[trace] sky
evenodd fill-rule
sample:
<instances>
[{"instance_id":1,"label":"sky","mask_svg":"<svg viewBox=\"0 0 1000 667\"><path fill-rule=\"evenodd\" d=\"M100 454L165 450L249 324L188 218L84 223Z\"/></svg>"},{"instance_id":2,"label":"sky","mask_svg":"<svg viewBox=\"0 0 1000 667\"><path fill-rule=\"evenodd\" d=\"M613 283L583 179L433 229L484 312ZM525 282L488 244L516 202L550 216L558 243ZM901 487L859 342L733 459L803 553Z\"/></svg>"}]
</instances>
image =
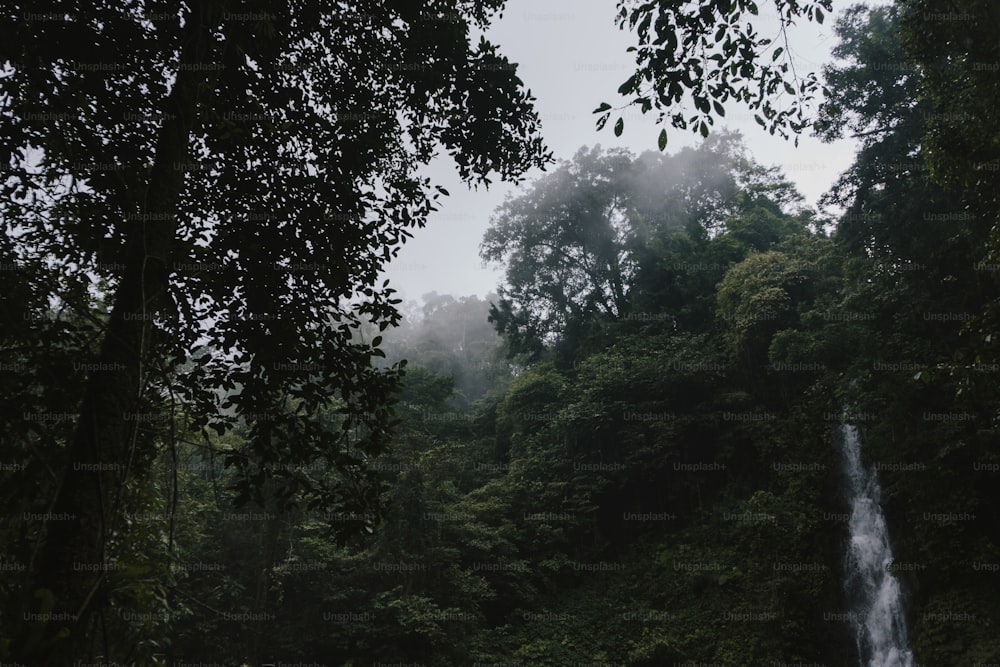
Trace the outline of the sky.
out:
<instances>
[{"instance_id":1,"label":"sky","mask_svg":"<svg viewBox=\"0 0 1000 667\"><path fill-rule=\"evenodd\" d=\"M636 154L657 148L659 129L655 124L655 111L645 116L632 107L624 113L625 131L617 138L611 129L617 114L600 133L595 128L596 117L590 112L605 101L617 107L625 101L616 93L619 86L634 70L633 54L626 52L635 35L618 29L615 22L616 3L609 0L509 0L501 18L495 20L486 35L512 63L519 63L517 74L536 99L544 139L557 160L569 159L581 146L624 147ZM479 256L479 246L494 209L519 187L495 180L489 189L470 190L461 182L449 157L436 159L425 171L435 184L443 185L450 192L423 229L417 229L384 273L403 300L412 301L431 291L458 296L484 295L494 291L503 278L502 266L484 266ZM850 163L856 146L848 139L827 145L807 135L800 136L798 149L793 143L771 135L757 125L748 109L728 104L726 117L715 126L742 131L750 154L763 165L779 165L812 206ZM832 28L835 16L849 5L839 0L834 2L835 15L819 25L804 21L789 32L790 51L798 72L820 71L836 41ZM668 127L668 154L697 143L701 136ZM755 27L762 36L775 37L778 23L764 2ZM524 189L543 172L533 170L519 188Z\"/></svg>"}]
</instances>

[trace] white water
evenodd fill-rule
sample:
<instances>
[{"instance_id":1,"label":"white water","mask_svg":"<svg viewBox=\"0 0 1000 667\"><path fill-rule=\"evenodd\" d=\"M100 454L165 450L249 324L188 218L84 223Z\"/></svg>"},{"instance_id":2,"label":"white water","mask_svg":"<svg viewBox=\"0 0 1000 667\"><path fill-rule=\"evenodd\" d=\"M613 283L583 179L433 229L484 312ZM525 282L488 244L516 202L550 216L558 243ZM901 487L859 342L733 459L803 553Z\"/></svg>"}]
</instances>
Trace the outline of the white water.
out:
<instances>
[{"instance_id":1,"label":"white water","mask_svg":"<svg viewBox=\"0 0 1000 667\"><path fill-rule=\"evenodd\" d=\"M851 509L849 524L850 540L846 556L846 582L847 594L854 602L851 616L855 631L861 667L913 667L913 658L907 644L906 628L899 583L886 569L893 559L884 517L880 505L880 488L876 472L873 467L865 467L861 461L859 440L855 427L844 424L842 441L849 487Z\"/></svg>"}]
</instances>

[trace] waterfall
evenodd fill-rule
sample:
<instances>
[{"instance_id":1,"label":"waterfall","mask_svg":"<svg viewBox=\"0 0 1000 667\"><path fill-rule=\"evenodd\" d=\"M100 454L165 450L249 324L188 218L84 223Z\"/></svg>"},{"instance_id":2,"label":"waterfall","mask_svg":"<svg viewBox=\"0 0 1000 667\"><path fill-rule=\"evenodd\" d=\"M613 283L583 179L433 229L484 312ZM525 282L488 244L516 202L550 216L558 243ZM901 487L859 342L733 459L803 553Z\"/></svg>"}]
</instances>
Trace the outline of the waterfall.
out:
<instances>
[{"instance_id":1,"label":"waterfall","mask_svg":"<svg viewBox=\"0 0 1000 667\"><path fill-rule=\"evenodd\" d=\"M842 428L842 443L849 486L850 501L849 542L845 562L845 584L848 596L853 602L851 617L855 631L861 667L913 667L913 657L908 647L899 581L886 569L893 560L884 517L880 505L880 487L874 467L865 467L861 460L859 439L855 426L845 424Z\"/></svg>"}]
</instances>

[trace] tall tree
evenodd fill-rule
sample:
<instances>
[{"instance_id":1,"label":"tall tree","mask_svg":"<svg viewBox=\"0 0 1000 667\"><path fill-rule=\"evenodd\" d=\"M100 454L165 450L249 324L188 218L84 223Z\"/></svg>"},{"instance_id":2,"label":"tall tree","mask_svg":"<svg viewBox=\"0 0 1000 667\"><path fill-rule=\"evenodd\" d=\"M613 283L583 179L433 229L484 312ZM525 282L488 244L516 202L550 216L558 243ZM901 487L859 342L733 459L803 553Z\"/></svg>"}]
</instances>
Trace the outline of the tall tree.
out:
<instances>
[{"instance_id":1,"label":"tall tree","mask_svg":"<svg viewBox=\"0 0 1000 667\"><path fill-rule=\"evenodd\" d=\"M259 497L265 482L279 500L304 494L309 502L369 506L376 501L372 476L357 466L360 451L378 451L385 443L390 414L386 402L396 374L371 368L380 340L359 340L353 333L369 320L383 329L397 321L391 289L371 287L379 270L411 228L422 226L438 195L416 172L442 146L454 157L463 180L487 184L493 172L510 179L546 161L530 97L510 64L489 41L469 39L502 7L502 2L283 3L200 0L178 9L170 3L137 1L115 4L13 3L3 24L0 134L3 138L3 216L16 239L15 258L41 257L67 265L66 274L78 282L96 275L115 295L67 452L57 496L44 522L46 534L21 597L27 622L3 632L13 639L11 655L35 663L96 655L87 645L95 613L107 602L127 490L141 484L158 451L155 433L174 418L161 412L167 403L183 403L195 426L224 430L240 417L251 424L247 448L228 462L241 469L243 498ZM350 487L309 488L303 477L273 466L317 459L344 470ZM341 395L349 414L342 434L323 429L313 417L329 395ZM350 442L351 425L361 425L361 442ZM217 397L228 390L230 395L222 413ZM196 361L177 373L179 362Z\"/></svg>"},{"instance_id":2,"label":"tall tree","mask_svg":"<svg viewBox=\"0 0 1000 667\"><path fill-rule=\"evenodd\" d=\"M997 182L1000 178L1000 113L994 103L1000 94L1000 81L997 76L1000 59L1000 7L987 0L958 0L943 7L928 0L909 0L900 4L899 19L901 42L920 73L920 96L927 106L925 142L928 165L934 178L942 183L959 184L979 189L983 195L992 195L988 200L998 208Z\"/></svg>"},{"instance_id":3,"label":"tall tree","mask_svg":"<svg viewBox=\"0 0 1000 667\"><path fill-rule=\"evenodd\" d=\"M923 0L913 0L901 4L899 21L902 44L921 74L918 91L926 112L923 139L925 164L931 178L938 185L963 190L963 206L952 213L956 220L981 230L989 230L987 242L975 241L988 249L984 256L973 256L982 288L995 283L1000 265L1000 113L996 102L1000 95L1000 7L986 0L959 0L942 7ZM1000 362L1000 300L995 296L976 310L976 318L967 326L968 356L971 362L990 364ZM995 390L980 372L965 374L964 386L995 397Z\"/></svg>"},{"instance_id":4,"label":"tall tree","mask_svg":"<svg viewBox=\"0 0 1000 667\"><path fill-rule=\"evenodd\" d=\"M685 282L713 289L714 283L701 285L700 277L715 275L718 281L724 270L705 272L690 262L690 247L683 261L669 250L681 236L693 247L705 249L711 238L727 232L721 253L712 248L718 258L738 262L749 247L763 250L803 225L788 214L802 198L776 170L764 168L746 156L738 133L723 133L706 139L697 149L685 149L672 155L648 152L636 158L621 150L584 149L551 173L537 180L525 193L507 200L495 213L480 249L484 260L506 263L506 283L498 291L500 301L491 308L491 318L515 351L539 354L545 345L585 335L601 322L656 319L666 307L681 309L697 289L684 289ZM677 298L673 304L665 294L672 289ZM726 257L725 247L736 251Z\"/></svg>"},{"instance_id":5,"label":"tall tree","mask_svg":"<svg viewBox=\"0 0 1000 667\"><path fill-rule=\"evenodd\" d=\"M840 322L835 326L855 342L840 355L846 362L840 393L861 413L875 416L863 425L866 452L872 459L900 461L902 470L880 470L886 518L899 561L921 564L917 570L899 575L912 595L913 621L909 636L917 661L930 663L982 662L996 659L996 643L989 634L988 621L946 627L935 618L937 609L961 610L980 619L996 618L996 582L980 575L948 545L960 544L966 554L995 553L999 537L995 471L997 459L995 321L987 314L998 300L999 286L989 253L998 213L993 172L983 167L996 152L994 127L987 121L995 113L994 80L978 73L987 54L996 51L997 23L990 20L993 5L957 2L946 7L908 1L892 7L853 7L838 25L840 61L826 69L830 94L820 128L834 136L850 132L862 139L853 166L839 180L830 197L846 209L834 237L844 252L844 287L833 312ZM957 508L968 522L929 520L942 508Z\"/></svg>"},{"instance_id":6,"label":"tall tree","mask_svg":"<svg viewBox=\"0 0 1000 667\"><path fill-rule=\"evenodd\" d=\"M485 260L506 262L507 286L499 290L500 306L491 307L491 316L502 333L525 335L525 346L536 345L544 340L565 334L569 326L580 325L599 317L617 318L625 315L628 282L634 269L627 251L627 241L631 230L627 220L625 195L632 159L628 151L616 150L604 154L599 146L592 149L580 149L573 159L537 181L530 191L519 197L509 199L498 209L484 238L481 253Z\"/></svg>"}]
</instances>

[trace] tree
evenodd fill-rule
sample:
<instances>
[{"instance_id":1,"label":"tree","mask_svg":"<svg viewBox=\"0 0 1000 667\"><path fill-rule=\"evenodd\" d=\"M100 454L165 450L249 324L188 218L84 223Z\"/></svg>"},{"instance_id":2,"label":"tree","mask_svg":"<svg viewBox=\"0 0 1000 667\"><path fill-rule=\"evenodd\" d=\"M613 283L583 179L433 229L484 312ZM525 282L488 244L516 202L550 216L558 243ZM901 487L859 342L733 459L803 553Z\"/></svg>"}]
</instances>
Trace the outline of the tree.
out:
<instances>
[{"instance_id":1,"label":"tree","mask_svg":"<svg viewBox=\"0 0 1000 667\"><path fill-rule=\"evenodd\" d=\"M1000 255L1000 116L996 102L1000 93L997 71L1000 67L1000 47L996 38L1000 29L1000 7L983 0L961 0L949 4L946 10L923 0L902 3L899 13L900 41L921 74L916 92L925 106L926 116L922 138L924 162L930 177L937 185L962 190L962 208L954 211L976 228L976 248L986 247L986 255L972 255L980 275L980 289L995 285ZM1000 294L994 289L990 299L976 310L976 317L966 328L968 347L967 360L991 365L1000 359L996 343L1000 329ZM979 373L966 373L963 384L964 390L974 387L985 396L993 392ZM988 229L986 240L979 234Z\"/></svg>"},{"instance_id":2,"label":"tree","mask_svg":"<svg viewBox=\"0 0 1000 667\"><path fill-rule=\"evenodd\" d=\"M987 0L961 0L949 4L946 9L926 0L911 0L899 6L900 42L921 74L919 85L920 97L927 106L925 141L927 162L932 176L940 183L959 184L974 188L996 208L999 204L996 187L1000 174L1000 131L997 126L1000 118L995 102L1000 94L1000 84L996 75L1000 53L996 37L1000 27L1000 8Z\"/></svg>"},{"instance_id":3,"label":"tree","mask_svg":"<svg viewBox=\"0 0 1000 667\"><path fill-rule=\"evenodd\" d=\"M640 313L667 315L661 319L672 328L700 332L713 318L715 289L730 264L741 261L750 250L765 251L786 236L803 229L802 197L777 168L761 166L748 156L739 133L721 132L706 139L697 149L684 149L673 157L647 152L638 161L647 167L638 173L633 187L638 230L635 250L638 266L630 298L637 322L643 322Z\"/></svg>"},{"instance_id":4,"label":"tree","mask_svg":"<svg viewBox=\"0 0 1000 667\"><path fill-rule=\"evenodd\" d=\"M948 556L959 543L966 554L992 553L998 543L995 476L981 471L993 469L997 448L994 331L989 312L1000 293L990 254L997 216L995 172L983 168L994 154L995 76L982 74L983 62L997 62L995 7L980 3L953 2L946 9L921 2L909 2L886 8L853 7L838 25L840 61L827 69L829 93L820 127L834 137L850 131L863 140L855 161L833 189L831 199L846 208L834 237L844 255L843 289L833 313L854 342L844 353L846 370L837 391L856 412L876 416L862 426L870 458L906 462L908 472L880 471L886 518L899 562L922 563L919 570L903 576L914 610L910 639L918 661L951 663L993 659L997 652L981 623L946 629L931 620L939 608L964 609L983 617L995 615L996 583L979 576L959 559ZM927 521L925 517L943 507L956 507L979 519L961 523Z\"/></svg>"},{"instance_id":5,"label":"tree","mask_svg":"<svg viewBox=\"0 0 1000 667\"><path fill-rule=\"evenodd\" d=\"M509 198L495 213L481 247L481 255L485 261L505 261L508 285L498 290L502 305L491 307L490 316L501 333L515 334L520 330L531 340L551 342L553 336L565 335L568 327L603 317L614 319L625 315L628 282L634 269L627 252L627 239L630 232L624 195L631 168L631 156L621 149L603 154L599 146L589 150L583 149L552 173L539 179L528 193L516 198Z\"/></svg>"},{"instance_id":6,"label":"tree","mask_svg":"<svg viewBox=\"0 0 1000 667\"><path fill-rule=\"evenodd\" d=\"M97 276L114 294L94 371L89 373L74 433L65 442L67 462L50 516L77 515L68 521L49 520L34 570L22 593L23 608L44 619L16 630L11 654L33 662L94 654L85 645L96 611L108 602L107 575L126 489L141 483L159 451L165 406L183 404L195 429L211 426L222 432L240 418L250 423L247 450L227 461L239 469L242 500L258 497L266 481L279 501L370 506L377 501L359 452L377 453L386 443L390 413L386 404L397 374L370 367L381 339L360 340L353 333L369 320L383 329L397 321L391 289L370 286L398 243L424 222L438 195L415 170L431 158L439 144L452 155L465 181L488 184L491 173L510 179L546 161L534 112L513 66L486 39L471 44L470 31L484 27L503 2L302 4L201 0L180 11L163 2L101 3L68 11L61 2L17 3L8 12L25 19L3 25L0 136L4 137L3 217L18 241L11 250L18 261L61 262L64 281L79 285ZM301 476L268 472L274 464L320 460L342 469L356 489L309 487ZM322 428L314 417L330 394L343 398L348 424L340 435ZM48 298L68 297L54 282Z\"/></svg>"},{"instance_id":7,"label":"tree","mask_svg":"<svg viewBox=\"0 0 1000 667\"><path fill-rule=\"evenodd\" d=\"M773 38L763 37L755 30L756 17L741 26L741 19L758 16L759 8L756 0L706 0L688 3L663 0L618 0L618 28L636 31L637 45L628 48L636 54L636 70L618 89L619 95L632 97L623 107L639 106L643 114L656 109L658 123L662 123L669 112L671 125L678 129L690 129L707 138L716 118L725 117L727 101L734 100L757 112L755 121L770 132L787 138L789 130L796 134L810 125L804 110L811 96L820 88L814 72L800 78L788 49L786 30L802 17L822 23L826 12L832 10L832 0L774 0L773 5L778 19L778 32ZM593 113L598 114L597 129L603 129L615 109L605 101ZM689 97L696 111L688 117L677 106ZM660 150L667 145L667 131L664 127L659 136ZM620 135L625 124L620 116L614 126L615 135ZM786 95L792 98L785 105L779 101Z\"/></svg>"},{"instance_id":8,"label":"tree","mask_svg":"<svg viewBox=\"0 0 1000 667\"><path fill-rule=\"evenodd\" d=\"M817 125L821 137L828 140L851 133L862 141L852 166L838 180L826 199L845 208L834 237L846 253L850 281L843 307L859 311L894 312L894 317L872 317L865 326L881 329L879 345L898 336L901 348L929 363L953 365L952 355L964 347L970 361L976 356L960 338L961 323L929 319L925 313L982 313L997 293L996 275L982 267L989 264L988 245L996 209L991 203L993 192L988 188L935 178L933 142L927 143L938 120L933 99L924 93L931 75L906 49L905 8L856 6L847 11L835 28L841 43L833 50L839 61L824 70L830 92ZM925 345L919 353L912 345L920 340Z\"/></svg>"},{"instance_id":9,"label":"tree","mask_svg":"<svg viewBox=\"0 0 1000 667\"><path fill-rule=\"evenodd\" d=\"M527 192L509 199L496 210L481 247L483 259L506 263L506 284L497 290L501 300L491 308L490 317L514 351L540 354L544 347L564 338L568 347L598 329L602 323L670 320L715 285L708 278L721 279L725 264L717 271L700 271L694 255L738 262L751 247L763 251L789 234L802 229L805 218L789 214L802 198L777 170L764 168L747 157L737 133L722 133L706 140L696 149L685 149L671 156L648 151L636 158L624 151L601 152L600 147L583 149L553 172L537 180Z\"/></svg>"},{"instance_id":10,"label":"tree","mask_svg":"<svg viewBox=\"0 0 1000 667\"><path fill-rule=\"evenodd\" d=\"M769 348L775 333L796 324L798 303L806 298L815 271L804 258L791 256L776 249L761 253L754 253L728 271L718 287L717 296L719 314L726 323L728 338L733 359L742 367L751 385L754 378L765 374Z\"/></svg>"}]
</instances>

